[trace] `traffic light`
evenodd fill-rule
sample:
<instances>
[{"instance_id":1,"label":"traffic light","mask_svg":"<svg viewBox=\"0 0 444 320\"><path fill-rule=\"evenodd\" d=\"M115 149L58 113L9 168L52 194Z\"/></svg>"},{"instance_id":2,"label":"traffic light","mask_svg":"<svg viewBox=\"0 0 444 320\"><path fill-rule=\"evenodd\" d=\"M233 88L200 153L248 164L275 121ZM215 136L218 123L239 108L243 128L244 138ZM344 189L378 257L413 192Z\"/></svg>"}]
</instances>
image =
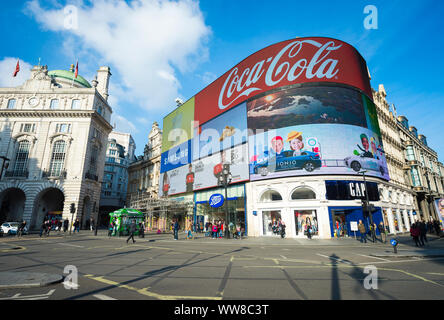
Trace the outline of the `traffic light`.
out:
<instances>
[{"instance_id":1,"label":"traffic light","mask_svg":"<svg viewBox=\"0 0 444 320\"><path fill-rule=\"evenodd\" d=\"M76 208L75 207L75 203L71 203L70 209L70 213L75 213Z\"/></svg>"}]
</instances>

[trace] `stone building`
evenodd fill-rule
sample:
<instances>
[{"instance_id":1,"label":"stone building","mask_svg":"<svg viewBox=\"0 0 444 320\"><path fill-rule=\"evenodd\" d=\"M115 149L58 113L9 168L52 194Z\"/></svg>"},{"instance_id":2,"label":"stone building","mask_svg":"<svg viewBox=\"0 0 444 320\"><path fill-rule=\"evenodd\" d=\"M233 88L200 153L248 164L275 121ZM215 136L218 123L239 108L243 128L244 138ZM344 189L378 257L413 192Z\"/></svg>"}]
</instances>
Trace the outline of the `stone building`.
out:
<instances>
[{"instance_id":1,"label":"stone building","mask_svg":"<svg viewBox=\"0 0 444 320\"><path fill-rule=\"evenodd\" d=\"M0 176L0 221L15 221L26 220L31 229L39 229L44 217L54 217L66 219L79 218L83 225L92 217L96 216L98 211L108 135L112 129L110 122L112 110L108 103L108 88L110 75L110 67L100 67L94 80L90 83L81 76L74 78L74 69L49 71L47 66L34 66L31 72L30 79L20 86L12 88L0 88L0 154L2 169ZM70 208L73 203L75 207L75 214L70 214Z\"/></svg>"},{"instance_id":2,"label":"stone building","mask_svg":"<svg viewBox=\"0 0 444 320\"><path fill-rule=\"evenodd\" d=\"M162 132L157 122L154 122L151 130L148 136L148 142L144 149L144 154L138 157L136 161L130 164L128 171L129 176L128 187L127 202L131 207L131 199L138 195L143 194L148 197L153 198L157 198L158 196L159 178L162 141Z\"/></svg>"},{"instance_id":3,"label":"stone building","mask_svg":"<svg viewBox=\"0 0 444 320\"><path fill-rule=\"evenodd\" d=\"M394 105L390 106L386 99L387 94L383 85L379 85L378 91L373 90L373 97L377 108L379 124L387 159L387 163L391 181L379 184L380 194L384 217L390 228L391 233L408 231L412 223L419 219L429 220L438 218L433 201L443 197L444 175L442 169L443 165L438 160L437 153L427 145L426 137L418 133L416 128L409 125L407 118L403 115L398 116Z\"/></svg>"},{"instance_id":4,"label":"stone building","mask_svg":"<svg viewBox=\"0 0 444 320\"><path fill-rule=\"evenodd\" d=\"M105 166L100 203L100 210L101 218L100 220L101 224L107 224L109 218L108 213L124 207L125 207L126 203L128 180L128 168L131 162L135 161L135 152L136 146L131 134L113 131L109 134L106 155Z\"/></svg>"}]
</instances>

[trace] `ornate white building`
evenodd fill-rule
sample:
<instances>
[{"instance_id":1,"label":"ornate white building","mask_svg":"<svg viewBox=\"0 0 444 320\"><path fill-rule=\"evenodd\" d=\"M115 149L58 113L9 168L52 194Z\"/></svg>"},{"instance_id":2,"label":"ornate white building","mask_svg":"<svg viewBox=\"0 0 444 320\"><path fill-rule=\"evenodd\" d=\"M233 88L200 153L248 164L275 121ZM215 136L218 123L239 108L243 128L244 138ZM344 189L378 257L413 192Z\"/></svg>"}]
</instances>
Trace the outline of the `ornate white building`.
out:
<instances>
[{"instance_id":1,"label":"ornate white building","mask_svg":"<svg viewBox=\"0 0 444 320\"><path fill-rule=\"evenodd\" d=\"M62 70L49 71L47 66L35 66L31 71L30 79L20 86L13 88L0 88L0 161L3 169L0 175L0 221L15 221L26 220L31 229L38 229L46 215L62 215L64 219L79 218L83 224L98 212L108 136L112 129L110 122L112 110L107 101L109 80L111 75L109 67L101 67L91 84L79 75L75 80L73 66L70 71ZM75 204L75 213L71 215L70 210L71 204Z\"/></svg>"},{"instance_id":2,"label":"ornate white building","mask_svg":"<svg viewBox=\"0 0 444 320\"><path fill-rule=\"evenodd\" d=\"M135 152L136 146L131 134L113 131L109 134L106 155L105 169L104 173L100 203L101 224L106 224L109 220L109 212L122 208L126 205L126 200L128 181L128 168L130 164L135 161Z\"/></svg>"}]
</instances>

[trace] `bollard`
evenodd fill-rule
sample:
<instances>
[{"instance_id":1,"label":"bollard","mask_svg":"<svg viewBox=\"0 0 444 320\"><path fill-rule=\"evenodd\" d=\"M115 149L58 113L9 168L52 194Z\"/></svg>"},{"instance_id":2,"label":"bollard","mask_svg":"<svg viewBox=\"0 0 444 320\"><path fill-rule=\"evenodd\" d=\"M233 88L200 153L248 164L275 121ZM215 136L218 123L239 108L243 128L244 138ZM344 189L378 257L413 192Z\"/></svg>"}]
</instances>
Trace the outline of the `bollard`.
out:
<instances>
[{"instance_id":1,"label":"bollard","mask_svg":"<svg viewBox=\"0 0 444 320\"><path fill-rule=\"evenodd\" d=\"M395 255L396 253L397 255L397 249L398 241L395 239L391 239L391 240L390 242L393 247Z\"/></svg>"}]
</instances>

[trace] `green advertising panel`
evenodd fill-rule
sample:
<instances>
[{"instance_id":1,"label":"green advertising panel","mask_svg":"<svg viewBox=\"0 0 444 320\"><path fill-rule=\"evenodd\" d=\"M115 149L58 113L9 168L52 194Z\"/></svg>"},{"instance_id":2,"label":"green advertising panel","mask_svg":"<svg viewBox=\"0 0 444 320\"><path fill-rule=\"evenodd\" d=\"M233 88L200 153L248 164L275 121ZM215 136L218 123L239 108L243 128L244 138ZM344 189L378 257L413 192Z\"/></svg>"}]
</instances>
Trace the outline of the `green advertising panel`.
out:
<instances>
[{"instance_id":1,"label":"green advertising panel","mask_svg":"<svg viewBox=\"0 0 444 320\"><path fill-rule=\"evenodd\" d=\"M165 117L163 123L162 152L167 151L172 148L193 138L193 126L195 105L195 101L194 97L193 97Z\"/></svg>"}]
</instances>

